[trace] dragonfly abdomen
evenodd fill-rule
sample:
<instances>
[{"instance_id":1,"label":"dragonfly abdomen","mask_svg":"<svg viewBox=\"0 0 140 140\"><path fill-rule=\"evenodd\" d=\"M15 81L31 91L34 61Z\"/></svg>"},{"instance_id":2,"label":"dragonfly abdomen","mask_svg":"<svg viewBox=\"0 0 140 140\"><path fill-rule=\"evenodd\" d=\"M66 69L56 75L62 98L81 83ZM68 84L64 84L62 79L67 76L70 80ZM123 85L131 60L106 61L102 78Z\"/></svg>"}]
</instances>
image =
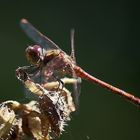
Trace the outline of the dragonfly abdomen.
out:
<instances>
[{"instance_id":1,"label":"dragonfly abdomen","mask_svg":"<svg viewBox=\"0 0 140 140\"><path fill-rule=\"evenodd\" d=\"M140 106L140 98L136 97L133 95L120 89L109 84L103 81L98 79L98 78L92 76L86 72L81 68L78 66L74 66L74 70L77 76L89 81L92 81L90 82L95 83L113 92L114 93L119 95L123 97L133 103L138 106Z\"/></svg>"}]
</instances>

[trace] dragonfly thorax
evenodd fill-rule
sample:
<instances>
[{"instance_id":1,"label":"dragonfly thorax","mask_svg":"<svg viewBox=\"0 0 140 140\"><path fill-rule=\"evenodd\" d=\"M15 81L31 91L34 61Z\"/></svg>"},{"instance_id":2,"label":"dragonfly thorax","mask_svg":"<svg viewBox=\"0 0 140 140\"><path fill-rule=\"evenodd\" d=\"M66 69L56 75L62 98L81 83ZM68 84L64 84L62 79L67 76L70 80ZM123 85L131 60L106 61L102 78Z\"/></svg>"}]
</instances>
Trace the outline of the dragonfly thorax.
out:
<instances>
[{"instance_id":1,"label":"dragonfly thorax","mask_svg":"<svg viewBox=\"0 0 140 140\"><path fill-rule=\"evenodd\" d=\"M25 53L26 53L27 60L33 65L35 65L40 64L40 63L43 59L43 52L42 48L38 45L32 45L34 46L30 46L26 49Z\"/></svg>"},{"instance_id":2,"label":"dragonfly thorax","mask_svg":"<svg viewBox=\"0 0 140 140\"><path fill-rule=\"evenodd\" d=\"M60 50L56 49L52 50L49 50L45 52L43 62L45 65L56 57L60 54Z\"/></svg>"}]
</instances>

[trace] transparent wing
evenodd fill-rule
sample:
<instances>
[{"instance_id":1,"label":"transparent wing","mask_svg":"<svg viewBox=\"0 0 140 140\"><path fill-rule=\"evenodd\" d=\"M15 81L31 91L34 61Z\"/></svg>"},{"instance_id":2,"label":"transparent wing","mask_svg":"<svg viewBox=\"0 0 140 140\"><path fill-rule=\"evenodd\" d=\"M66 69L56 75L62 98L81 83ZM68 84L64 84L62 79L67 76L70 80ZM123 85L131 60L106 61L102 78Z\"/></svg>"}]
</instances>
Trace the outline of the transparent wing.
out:
<instances>
[{"instance_id":1,"label":"transparent wing","mask_svg":"<svg viewBox=\"0 0 140 140\"><path fill-rule=\"evenodd\" d=\"M75 72L72 68L72 74L73 78L77 79L77 83L76 81L73 85L73 89L74 93L71 95L73 96L76 107L77 109L79 106L79 98L81 90L81 82L82 82L81 78L77 77ZM75 48L74 50L74 29L71 29L71 58L72 58L75 65L76 65Z\"/></svg>"},{"instance_id":2,"label":"transparent wing","mask_svg":"<svg viewBox=\"0 0 140 140\"><path fill-rule=\"evenodd\" d=\"M59 45L57 45L47 37L45 36L41 33L30 23L25 19L22 19L20 23L20 25L23 30L27 35L29 38L30 38L36 43L42 47L47 50L52 49L61 49L57 46Z\"/></svg>"}]
</instances>

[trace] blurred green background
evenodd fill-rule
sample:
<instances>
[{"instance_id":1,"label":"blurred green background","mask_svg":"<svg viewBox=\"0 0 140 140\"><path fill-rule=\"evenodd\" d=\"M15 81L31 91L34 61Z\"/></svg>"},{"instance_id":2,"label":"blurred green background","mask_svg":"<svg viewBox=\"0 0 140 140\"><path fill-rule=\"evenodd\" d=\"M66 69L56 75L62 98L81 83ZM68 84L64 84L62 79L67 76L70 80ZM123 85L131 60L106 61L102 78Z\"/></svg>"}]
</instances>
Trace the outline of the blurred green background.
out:
<instances>
[{"instance_id":1,"label":"blurred green background","mask_svg":"<svg viewBox=\"0 0 140 140\"><path fill-rule=\"evenodd\" d=\"M26 60L24 51L27 46L33 44L33 43L22 31L19 26L19 22L21 18L26 18L41 31L49 37L64 50L69 53L70 51L70 41L69 32L72 27L74 27L76 31L75 38L75 42L77 62L80 66L90 73L99 78L138 96L140 97L140 27L140 12L139 5L136 0L130 1L121 0L115 1L105 0L81 1L63 1L65 0L57 1L42 0L38 1L34 0L26 1L12 0L10 1L6 0L0 2L0 78L0 101L8 100L10 99L20 101L26 101L21 83L15 78L15 70L18 66L29 65ZM72 116L72 120L66 128L66 131L61 136L60 140L136 140L140 139L140 110L129 102L127 102L118 96L114 95L109 91L98 86L83 80L82 86L82 90L80 98L80 107L77 113Z\"/></svg>"}]
</instances>

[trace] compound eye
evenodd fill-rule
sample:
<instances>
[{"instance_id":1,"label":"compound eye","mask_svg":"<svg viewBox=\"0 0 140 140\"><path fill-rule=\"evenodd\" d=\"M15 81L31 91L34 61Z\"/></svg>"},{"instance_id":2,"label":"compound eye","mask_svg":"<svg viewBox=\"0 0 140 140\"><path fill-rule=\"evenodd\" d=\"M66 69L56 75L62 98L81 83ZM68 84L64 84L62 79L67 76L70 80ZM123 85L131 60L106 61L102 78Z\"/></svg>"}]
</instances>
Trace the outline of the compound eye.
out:
<instances>
[{"instance_id":1,"label":"compound eye","mask_svg":"<svg viewBox=\"0 0 140 140\"><path fill-rule=\"evenodd\" d=\"M26 50L26 56L28 61L33 65L39 64L38 63L41 59L41 48L36 45L32 46L34 47L29 46Z\"/></svg>"},{"instance_id":2,"label":"compound eye","mask_svg":"<svg viewBox=\"0 0 140 140\"><path fill-rule=\"evenodd\" d=\"M33 52L31 55L34 60L35 60L39 59L40 55L38 52Z\"/></svg>"}]
</instances>

